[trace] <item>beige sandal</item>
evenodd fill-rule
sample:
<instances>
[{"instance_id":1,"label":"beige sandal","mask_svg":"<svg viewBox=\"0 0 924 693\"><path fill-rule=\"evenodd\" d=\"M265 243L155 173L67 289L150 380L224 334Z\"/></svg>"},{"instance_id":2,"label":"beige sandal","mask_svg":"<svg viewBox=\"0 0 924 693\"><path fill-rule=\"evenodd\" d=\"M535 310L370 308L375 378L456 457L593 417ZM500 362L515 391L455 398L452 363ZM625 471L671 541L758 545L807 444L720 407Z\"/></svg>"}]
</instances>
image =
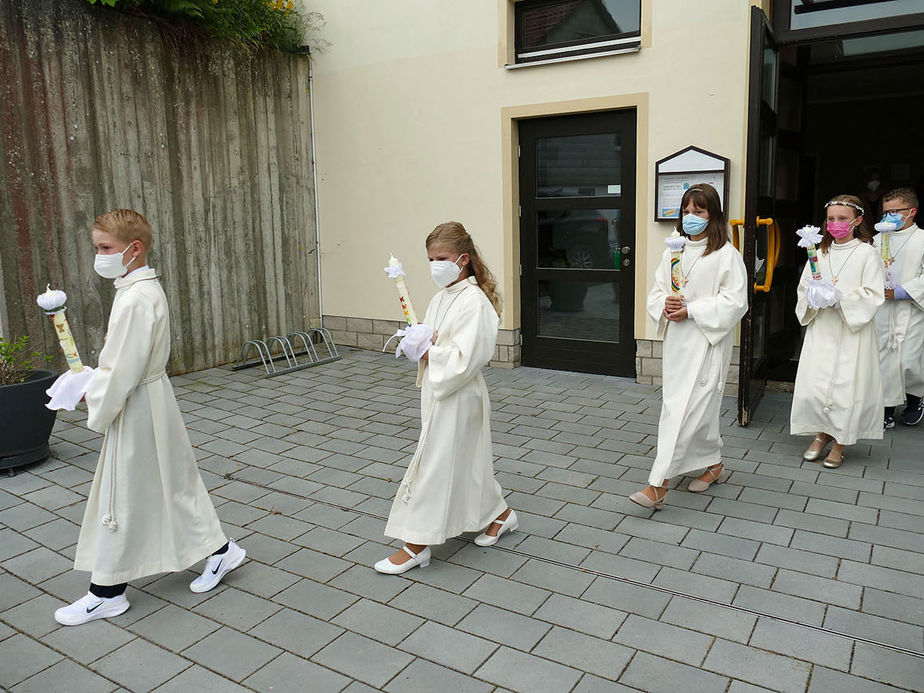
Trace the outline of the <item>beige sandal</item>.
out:
<instances>
[{"instance_id":1,"label":"beige sandal","mask_svg":"<svg viewBox=\"0 0 924 693\"><path fill-rule=\"evenodd\" d=\"M703 481L699 479L692 480L688 485L688 491L695 493L700 493L705 491L712 485L725 483L731 475L730 471L724 469L724 465L720 463L708 468L704 474L708 474L712 479L709 481Z\"/></svg>"},{"instance_id":2,"label":"beige sandal","mask_svg":"<svg viewBox=\"0 0 924 693\"><path fill-rule=\"evenodd\" d=\"M663 502L667 494L667 489L662 489L658 487L650 486L654 489L656 500L652 500L649 496L642 491L636 492L630 495L629 499L639 505L648 509L660 510L663 506ZM663 494L658 493L663 490Z\"/></svg>"}]
</instances>

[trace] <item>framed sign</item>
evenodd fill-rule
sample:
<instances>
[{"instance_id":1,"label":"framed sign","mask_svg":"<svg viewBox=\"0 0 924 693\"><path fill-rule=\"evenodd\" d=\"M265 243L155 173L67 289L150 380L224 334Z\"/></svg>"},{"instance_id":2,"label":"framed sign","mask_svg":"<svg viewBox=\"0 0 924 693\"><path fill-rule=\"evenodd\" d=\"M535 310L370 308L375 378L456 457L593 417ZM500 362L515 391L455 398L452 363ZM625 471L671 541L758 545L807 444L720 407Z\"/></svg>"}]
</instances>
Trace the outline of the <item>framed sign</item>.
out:
<instances>
[{"instance_id":1,"label":"framed sign","mask_svg":"<svg viewBox=\"0 0 924 693\"><path fill-rule=\"evenodd\" d=\"M728 195L729 175L729 159L691 145L686 148L656 162L655 181L655 221L674 221L680 217L680 201L685 191L697 183L706 183L713 186L718 192L723 211L726 209L725 201Z\"/></svg>"}]
</instances>

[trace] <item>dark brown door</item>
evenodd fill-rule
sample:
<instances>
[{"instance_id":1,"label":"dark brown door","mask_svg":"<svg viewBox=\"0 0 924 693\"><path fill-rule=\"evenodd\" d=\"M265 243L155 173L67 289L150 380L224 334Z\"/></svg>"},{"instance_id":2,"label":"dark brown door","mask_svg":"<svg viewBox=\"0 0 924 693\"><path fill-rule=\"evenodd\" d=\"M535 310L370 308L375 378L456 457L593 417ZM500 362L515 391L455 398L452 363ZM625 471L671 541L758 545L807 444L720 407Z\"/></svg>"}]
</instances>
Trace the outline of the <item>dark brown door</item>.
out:
<instances>
[{"instance_id":1,"label":"dark brown door","mask_svg":"<svg viewBox=\"0 0 924 693\"><path fill-rule=\"evenodd\" d=\"M520 220L523 365L556 369L628 376L635 376L634 312L636 111L628 110L519 121L520 163Z\"/></svg>"},{"instance_id":2,"label":"dark brown door","mask_svg":"<svg viewBox=\"0 0 924 693\"><path fill-rule=\"evenodd\" d=\"M742 323L739 370L738 421L742 426L748 424L764 391L767 382L771 300L768 293L754 290L754 283L762 284L765 280L769 247L767 226L758 226L757 218L773 218L777 133L779 55L769 23L761 8L751 7L751 44L749 75L748 133L747 138L743 254L749 280L749 309Z\"/></svg>"}]
</instances>

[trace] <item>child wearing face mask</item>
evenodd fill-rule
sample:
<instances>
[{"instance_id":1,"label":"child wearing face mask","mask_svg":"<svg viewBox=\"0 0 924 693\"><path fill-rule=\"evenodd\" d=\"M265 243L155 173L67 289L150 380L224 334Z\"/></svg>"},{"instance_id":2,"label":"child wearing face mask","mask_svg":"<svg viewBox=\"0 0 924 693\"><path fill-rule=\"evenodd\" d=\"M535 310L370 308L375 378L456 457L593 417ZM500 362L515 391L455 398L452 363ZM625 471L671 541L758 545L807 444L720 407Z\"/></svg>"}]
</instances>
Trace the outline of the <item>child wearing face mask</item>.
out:
<instances>
[{"instance_id":1,"label":"child wearing face mask","mask_svg":"<svg viewBox=\"0 0 924 693\"><path fill-rule=\"evenodd\" d=\"M632 501L647 508L660 509L667 493L668 480L678 475L705 468L703 475L689 483L688 490L701 493L715 483L723 483L730 475L721 462L722 442L719 431L720 407L731 357L736 327L748 309L747 276L742 257L729 241L727 226L717 191L709 184L695 184L684 193L680 207L682 215L675 229L686 237L679 263L679 272L672 283L671 250L666 249L655 273L654 284L647 298L647 312L658 324L658 336L663 339L662 378L663 401L659 423L657 453L646 488L630 495Z\"/></svg>"},{"instance_id":2,"label":"child wearing face mask","mask_svg":"<svg viewBox=\"0 0 924 693\"><path fill-rule=\"evenodd\" d=\"M86 396L89 429L105 435L82 523L75 556L75 569L92 573L89 592L79 600L54 612L56 621L66 626L120 615L130 607L125 594L127 582L157 573L181 571L206 557L204 571L189 587L194 593L210 590L247 555L233 540L227 540L201 478L181 414L165 370L171 345L167 302L155 271L145 263L153 238L147 218L135 211L118 209L99 216L92 225L93 244L97 251L94 268L103 278L115 280L115 294L105 343Z\"/></svg>"},{"instance_id":3,"label":"child wearing face mask","mask_svg":"<svg viewBox=\"0 0 924 693\"><path fill-rule=\"evenodd\" d=\"M883 393L878 365L879 349L874 320L877 311L884 301L884 276L882 263L863 224L863 209L858 198L851 195L838 195L825 204L826 214L817 266L824 279L830 280L840 295L838 303L830 307L815 306L805 291L813 272L807 262L799 284L796 311L800 324L807 327L797 370L791 414L791 434L796 435L814 434L815 438L803 455L805 461L816 462L830 443L834 445L822 464L827 468L837 468L844 462L844 446L853 444L859 439L881 439L884 433L879 416L883 410Z\"/></svg>"},{"instance_id":4,"label":"child wearing face mask","mask_svg":"<svg viewBox=\"0 0 924 693\"><path fill-rule=\"evenodd\" d=\"M487 529L474 540L479 546L493 545L503 533L518 529L517 515L505 503L501 488L494 478L490 425L490 400L481 370L494 354L500 309L495 279L482 259L472 239L460 223L450 222L439 225L426 239L431 275L441 289L430 302L423 322L434 329L433 343L418 363L417 385L421 388L422 427L418 445L396 494L384 534L404 542L403 548L373 566L380 573L399 574L418 566L426 568L432 556L430 547L465 532Z\"/></svg>"},{"instance_id":5,"label":"child wearing face mask","mask_svg":"<svg viewBox=\"0 0 924 693\"><path fill-rule=\"evenodd\" d=\"M894 417L896 406L906 404L900 419L905 425L915 426L924 418L924 364L921 359L924 354L924 231L916 225L914 220L918 210L918 195L910 188L899 188L885 194L882 199L883 218L875 227L880 233L874 238L874 244L882 259L886 274L885 302L876 313L880 362L884 395L884 431L895 427Z\"/></svg>"}]
</instances>

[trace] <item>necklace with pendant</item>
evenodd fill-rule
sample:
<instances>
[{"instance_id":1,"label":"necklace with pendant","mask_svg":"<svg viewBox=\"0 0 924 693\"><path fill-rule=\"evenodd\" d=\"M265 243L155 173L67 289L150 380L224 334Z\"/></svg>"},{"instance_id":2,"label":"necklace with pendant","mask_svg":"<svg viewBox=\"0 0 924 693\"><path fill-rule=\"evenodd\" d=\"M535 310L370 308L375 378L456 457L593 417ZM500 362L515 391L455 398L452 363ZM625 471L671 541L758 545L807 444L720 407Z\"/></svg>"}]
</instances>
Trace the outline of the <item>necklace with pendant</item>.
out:
<instances>
[{"instance_id":1,"label":"necklace with pendant","mask_svg":"<svg viewBox=\"0 0 924 693\"><path fill-rule=\"evenodd\" d=\"M705 248L703 252L696 256L696 257L692 262L688 270L685 273L682 266L683 255L681 255L680 270L681 277L680 282L680 286L685 287L688 283L690 274L698 261L705 253Z\"/></svg>"},{"instance_id":2,"label":"necklace with pendant","mask_svg":"<svg viewBox=\"0 0 924 693\"><path fill-rule=\"evenodd\" d=\"M841 264L837 272L834 272L831 257L831 253L830 248L827 254L829 267L832 275L832 284L837 285L839 275L843 270L853 254L859 246L859 242L850 252L845 260Z\"/></svg>"}]
</instances>

